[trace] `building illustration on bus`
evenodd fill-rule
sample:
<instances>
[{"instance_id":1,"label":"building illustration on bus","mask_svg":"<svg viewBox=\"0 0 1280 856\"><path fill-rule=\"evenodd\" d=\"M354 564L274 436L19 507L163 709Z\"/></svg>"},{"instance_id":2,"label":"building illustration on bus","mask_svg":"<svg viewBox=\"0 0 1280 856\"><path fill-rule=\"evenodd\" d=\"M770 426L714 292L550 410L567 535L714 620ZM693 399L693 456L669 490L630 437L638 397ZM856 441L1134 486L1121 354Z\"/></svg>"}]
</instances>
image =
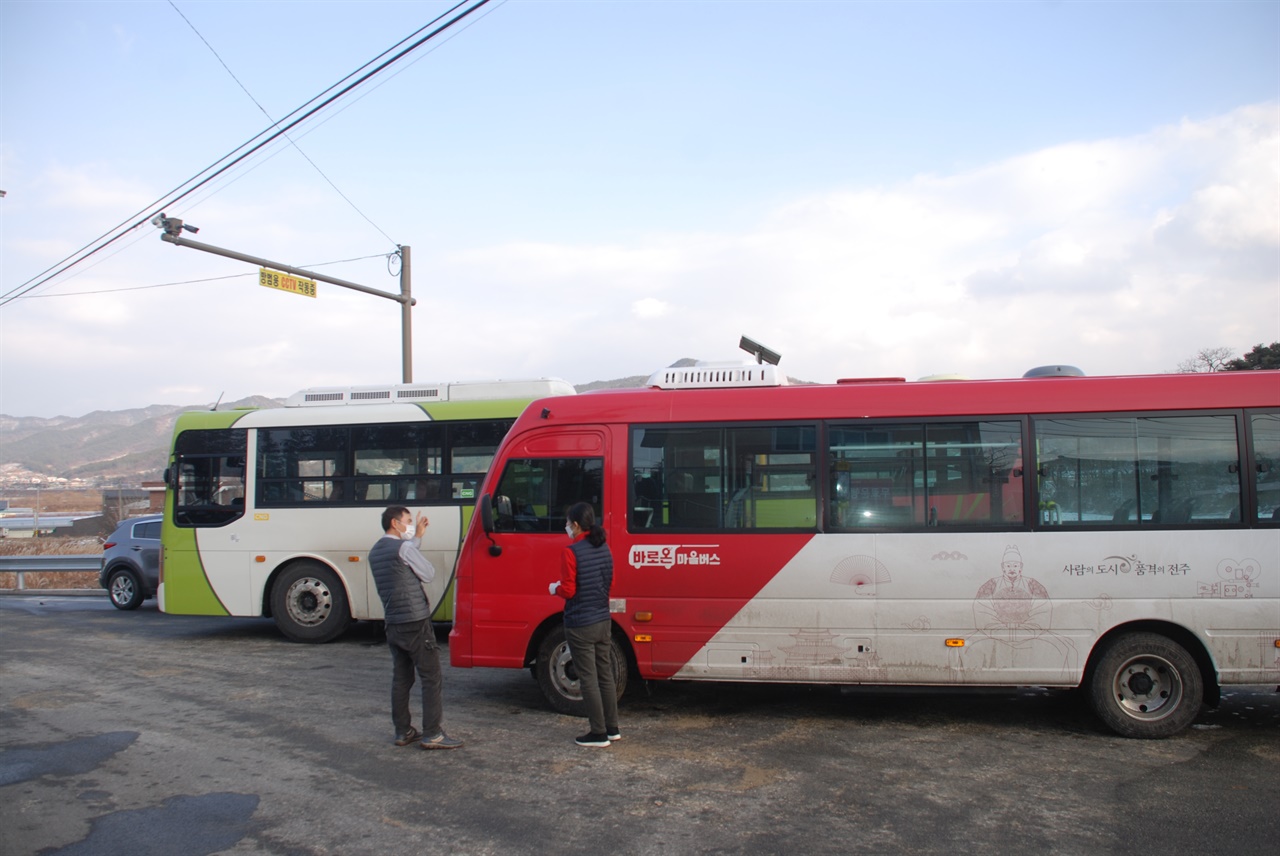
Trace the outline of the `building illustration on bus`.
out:
<instances>
[{"instance_id":1,"label":"building illustration on bus","mask_svg":"<svg viewBox=\"0 0 1280 856\"><path fill-rule=\"evenodd\" d=\"M630 678L886 685L1083 687L1101 721L1126 737L1165 737L1186 728L1225 685L1280 683L1280 373L1264 371L1133 377L1034 376L1007 380L847 380L828 385L788 385L773 365L704 365L660 370L645 389L601 391L535 402L518 418L495 455L459 558L450 656L454 666L531 668L554 708L576 713L580 699L555 597L546 594L565 541L563 512L573 501L590 501L605 527L616 565L612 599L619 687Z\"/></svg>"},{"instance_id":2,"label":"building illustration on bus","mask_svg":"<svg viewBox=\"0 0 1280 856\"><path fill-rule=\"evenodd\" d=\"M355 619L381 620L383 608L367 566L367 551L381 534L380 513L387 505L402 505L428 513L431 523L421 548L438 572L429 592L435 621L452 620L452 573L460 543L489 463L504 434L531 399L574 394L573 386L559 379L542 379L312 390L296 393L279 409L186 412L176 421L166 482L159 602L164 613L272 617L285 635L298 642L325 642L338 636Z\"/></svg>"}]
</instances>

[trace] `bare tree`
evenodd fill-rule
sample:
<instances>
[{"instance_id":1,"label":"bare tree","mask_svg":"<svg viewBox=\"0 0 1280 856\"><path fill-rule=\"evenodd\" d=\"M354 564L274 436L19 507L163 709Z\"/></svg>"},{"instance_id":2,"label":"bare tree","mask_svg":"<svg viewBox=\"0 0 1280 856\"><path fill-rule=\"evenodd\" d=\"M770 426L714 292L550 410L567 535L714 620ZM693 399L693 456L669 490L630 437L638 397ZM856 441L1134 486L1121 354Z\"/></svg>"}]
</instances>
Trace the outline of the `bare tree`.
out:
<instances>
[{"instance_id":1,"label":"bare tree","mask_svg":"<svg viewBox=\"0 0 1280 856\"><path fill-rule=\"evenodd\" d=\"M1177 373L1201 373L1216 372L1226 370L1234 355L1233 349L1225 347L1214 347L1200 349L1194 357L1181 361L1176 368Z\"/></svg>"}]
</instances>

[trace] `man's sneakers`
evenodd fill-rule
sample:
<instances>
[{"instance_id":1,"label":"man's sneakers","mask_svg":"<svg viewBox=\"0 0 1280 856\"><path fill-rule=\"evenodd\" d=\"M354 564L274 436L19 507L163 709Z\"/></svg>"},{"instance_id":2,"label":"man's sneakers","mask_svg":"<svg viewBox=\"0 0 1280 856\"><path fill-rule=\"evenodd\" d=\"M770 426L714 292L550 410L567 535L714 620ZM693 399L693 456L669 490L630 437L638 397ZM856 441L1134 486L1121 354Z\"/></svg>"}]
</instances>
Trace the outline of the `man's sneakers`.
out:
<instances>
[{"instance_id":1,"label":"man's sneakers","mask_svg":"<svg viewBox=\"0 0 1280 856\"><path fill-rule=\"evenodd\" d=\"M441 731L439 734L431 738L422 740L419 745L423 750L448 749L453 749L458 748L464 745L464 741L460 739L451 737Z\"/></svg>"},{"instance_id":2,"label":"man's sneakers","mask_svg":"<svg viewBox=\"0 0 1280 856\"><path fill-rule=\"evenodd\" d=\"M615 730L613 731L607 731L606 735L609 742L615 742L622 739L620 731Z\"/></svg>"},{"instance_id":3,"label":"man's sneakers","mask_svg":"<svg viewBox=\"0 0 1280 856\"><path fill-rule=\"evenodd\" d=\"M610 744L610 739L608 735L604 733L589 732L589 733L577 737L575 741L577 745L588 747L608 747Z\"/></svg>"},{"instance_id":4,"label":"man's sneakers","mask_svg":"<svg viewBox=\"0 0 1280 856\"><path fill-rule=\"evenodd\" d=\"M416 728L410 726L408 730L403 734L397 735L394 741L394 745L400 747L406 746L421 739L422 735Z\"/></svg>"}]
</instances>

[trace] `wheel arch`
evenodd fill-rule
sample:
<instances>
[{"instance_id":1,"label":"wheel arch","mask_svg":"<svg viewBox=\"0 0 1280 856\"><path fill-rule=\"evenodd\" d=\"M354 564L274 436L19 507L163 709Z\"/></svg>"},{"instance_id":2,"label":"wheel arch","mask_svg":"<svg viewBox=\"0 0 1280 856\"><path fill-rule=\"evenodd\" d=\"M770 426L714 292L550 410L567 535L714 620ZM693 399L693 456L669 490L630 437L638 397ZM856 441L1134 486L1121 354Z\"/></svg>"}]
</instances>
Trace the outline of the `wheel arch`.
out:
<instances>
[{"instance_id":1,"label":"wheel arch","mask_svg":"<svg viewBox=\"0 0 1280 856\"><path fill-rule=\"evenodd\" d=\"M109 584L111 577L121 571L130 573L143 594L145 600L155 597L155 591L148 586L145 575L140 568L125 559L117 559L103 569L99 576L105 588Z\"/></svg>"},{"instance_id":2,"label":"wheel arch","mask_svg":"<svg viewBox=\"0 0 1280 856\"><path fill-rule=\"evenodd\" d=\"M561 626L563 619L562 613L556 612L544 619L535 629L531 635L527 644L523 662L525 668L533 669L536 663L538 652L544 639L553 629ZM638 676L636 654L626 633L616 620L612 620L612 634L627 659L627 664L630 674Z\"/></svg>"},{"instance_id":3,"label":"wheel arch","mask_svg":"<svg viewBox=\"0 0 1280 856\"><path fill-rule=\"evenodd\" d=\"M532 669L536 662L538 651L544 639L554 628L562 625L562 613L557 612L546 617L535 629L531 634L527 643L523 662L524 667Z\"/></svg>"},{"instance_id":4,"label":"wheel arch","mask_svg":"<svg viewBox=\"0 0 1280 856\"><path fill-rule=\"evenodd\" d=\"M120 570L127 570L141 577L141 571L126 560L122 559L117 559L106 566L103 572L103 576L108 577L112 574Z\"/></svg>"},{"instance_id":5,"label":"wheel arch","mask_svg":"<svg viewBox=\"0 0 1280 856\"><path fill-rule=\"evenodd\" d=\"M340 569L322 557L304 554L292 556L276 565L268 577L262 588L260 609L262 617L274 618L271 603L274 590L280 577L288 571L301 564L317 564L333 573L342 586L349 605L351 601L350 582Z\"/></svg>"},{"instance_id":6,"label":"wheel arch","mask_svg":"<svg viewBox=\"0 0 1280 856\"><path fill-rule=\"evenodd\" d=\"M1082 686L1089 686L1098 662L1116 639L1131 633L1152 633L1167 637L1185 649L1194 661L1201 675L1203 689L1202 702L1211 707L1216 707L1220 701L1221 691L1216 668L1211 656L1201 639L1184 626L1168 621L1150 619L1128 622L1111 628L1097 640L1090 653L1082 679Z\"/></svg>"}]
</instances>

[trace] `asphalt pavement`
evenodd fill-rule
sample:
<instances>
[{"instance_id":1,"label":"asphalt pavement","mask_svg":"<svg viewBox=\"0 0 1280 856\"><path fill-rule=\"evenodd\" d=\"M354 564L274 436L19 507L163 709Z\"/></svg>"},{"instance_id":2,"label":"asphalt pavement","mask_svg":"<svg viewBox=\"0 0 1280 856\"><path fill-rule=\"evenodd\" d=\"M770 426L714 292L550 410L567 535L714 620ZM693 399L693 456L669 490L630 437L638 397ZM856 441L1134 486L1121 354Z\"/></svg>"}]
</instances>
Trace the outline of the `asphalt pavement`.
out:
<instances>
[{"instance_id":1,"label":"asphalt pavement","mask_svg":"<svg viewBox=\"0 0 1280 856\"><path fill-rule=\"evenodd\" d=\"M1280 837L1280 700L1275 687L1234 688L1184 734L1162 741L1127 740L1104 730L1074 693L1036 688L946 691L691 683L634 683L621 705L623 740L605 749L574 745L586 721L553 713L526 671L451 668L444 649L446 729L468 743L459 751L435 752L393 747L389 712L390 661L376 624L361 623L334 644L311 646L288 643L267 620L163 616L151 601L135 612L118 612L102 597L26 595L0 597L0 854L380 854L420 852L479 854L660 854L773 853L908 854L1274 854Z\"/></svg>"}]
</instances>

